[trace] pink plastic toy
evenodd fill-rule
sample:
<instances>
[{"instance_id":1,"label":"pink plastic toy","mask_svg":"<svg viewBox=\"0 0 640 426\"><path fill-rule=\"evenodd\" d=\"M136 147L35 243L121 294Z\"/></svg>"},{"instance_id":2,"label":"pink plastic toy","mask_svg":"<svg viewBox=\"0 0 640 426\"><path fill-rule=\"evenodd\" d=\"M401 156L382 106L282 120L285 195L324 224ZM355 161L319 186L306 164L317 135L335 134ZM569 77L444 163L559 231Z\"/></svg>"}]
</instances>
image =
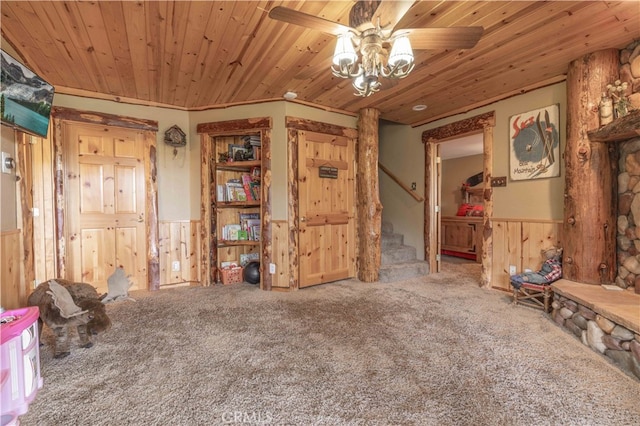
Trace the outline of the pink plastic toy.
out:
<instances>
[{"instance_id":1,"label":"pink plastic toy","mask_svg":"<svg viewBox=\"0 0 640 426\"><path fill-rule=\"evenodd\" d=\"M18 424L18 417L26 413L38 390L42 387L43 383L40 373L38 326L39 311L37 307L30 307L5 311L0 314L0 387L1 391L0 422L1 426Z\"/></svg>"}]
</instances>

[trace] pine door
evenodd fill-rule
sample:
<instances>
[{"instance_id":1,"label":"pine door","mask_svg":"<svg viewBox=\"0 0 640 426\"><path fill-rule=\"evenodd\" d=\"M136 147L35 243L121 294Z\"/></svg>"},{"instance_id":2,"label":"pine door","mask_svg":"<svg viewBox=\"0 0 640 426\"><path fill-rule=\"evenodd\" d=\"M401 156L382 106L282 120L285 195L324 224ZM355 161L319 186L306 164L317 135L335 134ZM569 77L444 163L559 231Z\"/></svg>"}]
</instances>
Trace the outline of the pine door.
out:
<instances>
[{"instance_id":1,"label":"pine door","mask_svg":"<svg viewBox=\"0 0 640 426\"><path fill-rule=\"evenodd\" d=\"M306 131L298 131L298 151L299 239L299 288L349 278L355 276L356 266L355 200L354 157L355 153L354 140L344 137Z\"/></svg>"},{"instance_id":2,"label":"pine door","mask_svg":"<svg viewBox=\"0 0 640 426\"><path fill-rule=\"evenodd\" d=\"M75 124L64 124L63 133L65 156L66 183L65 231L67 254L66 264L67 278L92 284L101 293L107 292L107 279L117 267L122 267L133 283L132 289L147 289L145 214L144 135L138 131L120 128Z\"/></svg>"}]
</instances>

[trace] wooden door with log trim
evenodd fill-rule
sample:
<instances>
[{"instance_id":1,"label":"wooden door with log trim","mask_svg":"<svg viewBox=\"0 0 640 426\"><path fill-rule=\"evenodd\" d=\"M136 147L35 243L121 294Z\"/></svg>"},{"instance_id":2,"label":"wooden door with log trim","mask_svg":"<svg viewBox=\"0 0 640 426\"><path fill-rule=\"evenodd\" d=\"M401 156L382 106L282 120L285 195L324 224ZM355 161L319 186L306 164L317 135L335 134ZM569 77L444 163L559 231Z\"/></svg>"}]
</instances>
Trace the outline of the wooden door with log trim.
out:
<instances>
[{"instance_id":1,"label":"wooden door with log trim","mask_svg":"<svg viewBox=\"0 0 640 426\"><path fill-rule=\"evenodd\" d=\"M298 223L299 237L299 288L354 277L356 272L355 194L354 163L354 140L346 137L306 131L298 131L298 185L299 207Z\"/></svg>"},{"instance_id":2,"label":"wooden door with log trim","mask_svg":"<svg viewBox=\"0 0 640 426\"><path fill-rule=\"evenodd\" d=\"M92 284L101 293L107 293L107 279L117 267L122 267L133 284L132 289L147 289L145 214L144 133L139 131L114 127L65 123L62 131L65 155L65 217L65 238L67 242L66 278Z\"/></svg>"}]
</instances>

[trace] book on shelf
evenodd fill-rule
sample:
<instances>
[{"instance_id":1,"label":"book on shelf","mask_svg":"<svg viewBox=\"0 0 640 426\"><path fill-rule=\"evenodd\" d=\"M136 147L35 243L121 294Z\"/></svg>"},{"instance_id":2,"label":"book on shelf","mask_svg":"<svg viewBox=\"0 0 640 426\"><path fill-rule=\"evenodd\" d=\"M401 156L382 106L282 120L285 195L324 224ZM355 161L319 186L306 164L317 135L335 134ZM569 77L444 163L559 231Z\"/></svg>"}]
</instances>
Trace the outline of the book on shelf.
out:
<instances>
[{"instance_id":1,"label":"book on shelf","mask_svg":"<svg viewBox=\"0 0 640 426\"><path fill-rule=\"evenodd\" d=\"M239 232L243 228L241 228L240 224L227 224L222 227L222 239L226 241L237 241L239 238Z\"/></svg>"},{"instance_id":2,"label":"book on shelf","mask_svg":"<svg viewBox=\"0 0 640 426\"><path fill-rule=\"evenodd\" d=\"M247 201L247 197L241 179L229 179L226 184L226 198L224 201L234 202L232 201Z\"/></svg>"},{"instance_id":3,"label":"book on shelf","mask_svg":"<svg viewBox=\"0 0 640 426\"><path fill-rule=\"evenodd\" d=\"M242 137L243 142L252 146L261 146L261 140L259 135L247 135Z\"/></svg>"},{"instance_id":4,"label":"book on shelf","mask_svg":"<svg viewBox=\"0 0 640 426\"><path fill-rule=\"evenodd\" d=\"M251 252L253 253L244 253L240 254L240 265L244 267L245 266L250 262L253 261L259 261L259 253L255 252Z\"/></svg>"},{"instance_id":5,"label":"book on shelf","mask_svg":"<svg viewBox=\"0 0 640 426\"><path fill-rule=\"evenodd\" d=\"M257 235L255 232L256 226L260 226L260 213L239 213L239 220L241 229L247 232L247 239L253 241L260 241L259 231Z\"/></svg>"}]
</instances>

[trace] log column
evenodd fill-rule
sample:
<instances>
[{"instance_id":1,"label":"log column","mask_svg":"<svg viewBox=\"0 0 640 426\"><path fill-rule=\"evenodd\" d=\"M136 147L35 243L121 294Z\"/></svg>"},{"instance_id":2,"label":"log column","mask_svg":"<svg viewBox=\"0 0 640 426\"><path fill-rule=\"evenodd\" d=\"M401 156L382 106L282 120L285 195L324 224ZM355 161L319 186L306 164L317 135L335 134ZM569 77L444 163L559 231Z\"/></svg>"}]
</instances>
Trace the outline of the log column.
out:
<instances>
[{"instance_id":1,"label":"log column","mask_svg":"<svg viewBox=\"0 0 640 426\"><path fill-rule=\"evenodd\" d=\"M378 128L379 110L372 108L360 110L358 125L359 133L357 155L357 203L359 246L359 258L358 279L364 282L374 282L378 280L381 261L381 220L382 206L379 199L378 162L379 153L378 140Z\"/></svg>"},{"instance_id":2,"label":"log column","mask_svg":"<svg viewBox=\"0 0 640 426\"><path fill-rule=\"evenodd\" d=\"M612 283L615 279L616 257L616 210L617 178L617 152L611 144L591 142L586 132L599 128L598 104L602 93L606 91L606 85L618 79L619 53L617 49L608 49L589 54L570 63L567 77L567 131L565 152L566 180L564 207L563 242L564 246L563 261L563 277L573 281L590 284Z\"/></svg>"}]
</instances>

